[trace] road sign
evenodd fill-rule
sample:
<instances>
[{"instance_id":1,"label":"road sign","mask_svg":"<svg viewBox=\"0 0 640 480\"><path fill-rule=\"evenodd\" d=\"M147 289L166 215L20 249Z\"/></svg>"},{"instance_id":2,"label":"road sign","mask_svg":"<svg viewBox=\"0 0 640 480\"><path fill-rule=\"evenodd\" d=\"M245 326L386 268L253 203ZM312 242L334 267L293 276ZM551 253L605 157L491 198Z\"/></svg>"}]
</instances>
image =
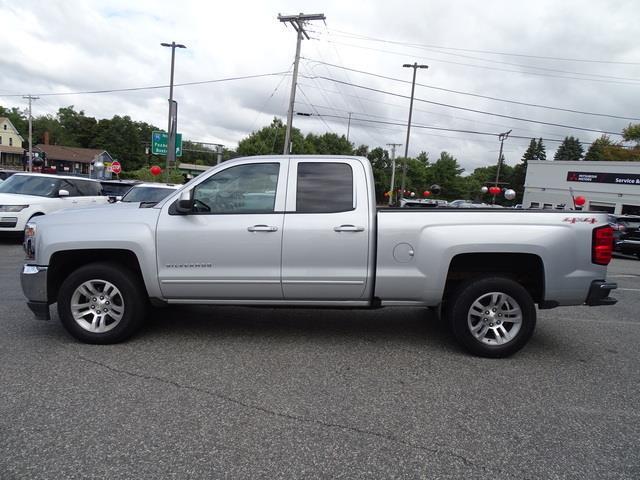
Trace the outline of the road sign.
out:
<instances>
[{"instance_id":1,"label":"road sign","mask_svg":"<svg viewBox=\"0 0 640 480\"><path fill-rule=\"evenodd\" d=\"M118 161L113 161L111 165L111 170L113 174L119 175L121 172L122 171L120 162Z\"/></svg>"},{"instance_id":2,"label":"road sign","mask_svg":"<svg viewBox=\"0 0 640 480\"><path fill-rule=\"evenodd\" d=\"M151 150L153 155L166 155L168 147L168 136L166 132L158 131L153 131L152 134ZM176 137L176 156L181 158L182 154L182 134L177 132Z\"/></svg>"}]
</instances>

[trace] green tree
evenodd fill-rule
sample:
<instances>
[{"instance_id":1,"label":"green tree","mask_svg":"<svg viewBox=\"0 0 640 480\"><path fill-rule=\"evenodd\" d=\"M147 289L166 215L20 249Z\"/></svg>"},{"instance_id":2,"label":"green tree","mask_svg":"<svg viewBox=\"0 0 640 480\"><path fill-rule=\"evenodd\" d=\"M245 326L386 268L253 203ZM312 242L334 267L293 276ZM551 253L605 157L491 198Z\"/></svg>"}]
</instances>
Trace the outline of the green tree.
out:
<instances>
[{"instance_id":1,"label":"green tree","mask_svg":"<svg viewBox=\"0 0 640 480\"><path fill-rule=\"evenodd\" d=\"M241 140L238 145L237 152L240 156L249 156L273 154L282 154L284 147L286 128L282 121L275 116L271 124L255 132L253 132L247 137ZM305 153L305 139L298 128L292 128L291 134L291 138L293 145L292 152L298 154Z\"/></svg>"},{"instance_id":2,"label":"green tree","mask_svg":"<svg viewBox=\"0 0 640 480\"><path fill-rule=\"evenodd\" d=\"M366 154L371 164L373 170L376 199L378 203L384 203L386 198L383 194L389 189L391 178L391 162L388 151L378 146ZM363 151L363 146L359 147L360 151ZM396 171L396 178L399 170Z\"/></svg>"},{"instance_id":3,"label":"green tree","mask_svg":"<svg viewBox=\"0 0 640 480\"><path fill-rule=\"evenodd\" d=\"M510 186L517 194L515 201L517 203L521 202L523 196L527 170L529 161L542 161L546 160L546 150L541 137L537 140L532 138L528 147L521 160L513 169L513 173Z\"/></svg>"},{"instance_id":4,"label":"green tree","mask_svg":"<svg viewBox=\"0 0 640 480\"><path fill-rule=\"evenodd\" d=\"M584 158L585 161L600 161L609 160L611 155L611 149L618 146L605 134L600 137L593 142L590 146Z\"/></svg>"},{"instance_id":5,"label":"green tree","mask_svg":"<svg viewBox=\"0 0 640 480\"><path fill-rule=\"evenodd\" d=\"M441 197L448 199L452 199L459 198L463 192L464 186L460 176L464 171L458 163L457 159L444 150L437 161L430 166L429 170L433 183L438 184L442 189Z\"/></svg>"},{"instance_id":6,"label":"green tree","mask_svg":"<svg viewBox=\"0 0 640 480\"><path fill-rule=\"evenodd\" d=\"M636 142L636 147L640 147L640 124L629 124L629 126L623 129L622 133L624 141L630 142L632 141Z\"/></svg>"},{"instance_id":7,"label":"green tree","mask_svg":"<svg viewBox=\"0 0 640 480\"><path fill-rule=\"evenodd\" d=\"M340 136L334 133L325 133L321 135L317 135L310 133L305 137L305 153L311 154L334 155L352 155L354 150L352 144L348 141L344 135Z\"/></svg>"},{"instance_id":8,"label":"green tree","mask_svg":"<svg viewBox=\"0 0 640 480\"><path fill-rule=\"evenodd\" d=\"M565 137L565 138L560 146L556 152L554 157L554 161L577 161L582 160L584 150L579 140L573 136Z\"/></svg>"},{"instance_id":9,"label":"green tree","mask_svg":"<svg viewBox=\"0 0 640 480\"><path fill-rule=\"evenodd\" d=\"M28 120L24 114L18 108L14 107L10 109L0 106L0 117L7 117L14 126L25 141L27 141L28 129Z\"/></svg>"}]
</instances>

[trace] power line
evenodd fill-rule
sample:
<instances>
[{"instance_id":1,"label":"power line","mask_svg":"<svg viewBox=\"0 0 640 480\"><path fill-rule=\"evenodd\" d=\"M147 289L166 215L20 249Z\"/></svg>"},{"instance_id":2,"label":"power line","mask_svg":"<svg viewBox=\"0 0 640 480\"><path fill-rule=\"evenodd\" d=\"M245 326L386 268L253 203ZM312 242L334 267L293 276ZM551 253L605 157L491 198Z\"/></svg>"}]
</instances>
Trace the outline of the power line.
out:
<instances>
[{"instance_id":1,"label":"power line","mask_svg":"<svg viewBox=\"0 0 640 480\"><path fill-rule=\"evenodd\" d=\"M629 81L613 80L579 77L575 77L563 75L556 75L548 73L522 71L520 70L513 70L502 68L459 62L437 58L424 56L412 55L411 56L418 59L463 66L482 69L537 76L565 79L586 81L611 84L627 85L640 86L640 82L636 81ZM339 45L355 48L386 53L406 58L408 54L401 52L393 51L342 42L333 42ZM324 40L327 42L332 42L332 40Z\"/></svg>"},{"instance_id":2,"label":"power line","mask_svg":"<svg viewBox=\"0 0 640 480\"><path fill-rule=\"evenodd\" d=\"M579 114L635 121L640 120L640 117L629 117L612 114L590 112L566 108L530 103L514 100L504 99L475 93L456 90L419 83L416 83L416 85L426 88L479 98L495 101L532 107ZM329 66L375 77L407 84L412 82L405 80L365 71L341 66L304 57L305 60Z\"/></svg>"},{"instance_id":3,"label":"power line","mask_svg":"<svg viewBox=\"0 0 640 480\"><path fill-rule=\"evenodd\" d=\"M451 47L429 44L422 44L396 41L368 36L337 30L331 30L338 36L349 38L356 38L385 43L430 48L437 48L445 50L460 51L475 53L484 53L493 55L512 56L517 57L538 59L558 61L568 61L586 63L616 64L621 65L640 65L640 62L629 62L605 60L583 59L525 54L476 49L460 48Z\"/></svg>"},{"instance_id":4,"label":"power line","mask_svg":"<svg viewBox=\"0 0 640 480\"><path fill-rule=\"evenodd\" d=\"M591 77L598 77L606 79L621 80L627 80L636 82L640 81L640 79L636 78L623 77L584 72L570 71L544 67L536 65L528 65L497 60L493 60L479 57L449 52L431 48L416 45L406 44L406 47L423 50L429 52L469 59L484 62L512 66L529 69L544 70L544 71Z\"/></svg>"},{"instance_id":5,"label":"power line","mask_svg":"<svg viewBox=\"0 0 640 480\"><path fill-rule=\"evenodd\" d=\"M577 130L620 136L621 133L589 128L573 126L569 125L543 121L490 112L438 102L416 98L413 100L421 102L475 113L526 122ZM315 77L332 82L351 85L362 89L406 99L411 98L408 96L370 87L361 85L353 84L328 77L320 76Z\"/></svg>"},{"instance_id":6,"label":"power line","mask_svg":"<svg viewBox=\"0 0 640 480\"><path fill-rule=\"evenodd\" d=\"M462 129L457 129L417 124L413 123L412 126L416 128L441 131L445 131L477 135L499 137L499 133ZM352 121L356 121L368 123L373 123L389 125L406 126L406 122L376 120L370 119L356 118L352 117ZM534 136L536 138L542 138L542 140L549 142L556 142L561 143L565 140L560 139L544 138L545 137ZM532 136L528 136L510 135L510 138L526 140L532 140ZM321 115L327 118L345 119L346 117L337 116L335 115ZM582 144L587 145L591 145L592 142L579 142Z\"/></svg>"},{"instance_id":7,"label":"power line","mask_svg":"<svg viewBox=\"0 0 640 480\"><path fill-rule=\"evenodd\" d=\"M65 92L39 93L38 96L57 96L72 95L95 94L125 92L169 88L169 85L156 85L154 86L134 87L128 88L96 90L87 91ZM232 77L200 81L180 83L174 84L174 87L183 86L187 86L216 83L264 77L281 75L285 75L289 72L287 71ZM11 95L0 94L0 97L20 97L24 94L9 94Z\"/></svg>"}]
</instances>

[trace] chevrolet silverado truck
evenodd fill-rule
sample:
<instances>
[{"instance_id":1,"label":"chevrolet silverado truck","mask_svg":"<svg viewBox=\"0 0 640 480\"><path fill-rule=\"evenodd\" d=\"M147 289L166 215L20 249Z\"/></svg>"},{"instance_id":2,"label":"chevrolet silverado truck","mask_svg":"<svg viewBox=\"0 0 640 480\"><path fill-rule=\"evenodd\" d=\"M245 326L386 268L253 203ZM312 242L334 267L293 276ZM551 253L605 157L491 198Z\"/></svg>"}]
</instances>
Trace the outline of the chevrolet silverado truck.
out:
<instances>
[{"instance_id":1,"label":"chevrolet silverado truck","mask_svg":"<svg viewBox=\"0 0 640 480\"><path fill-rule=\"evenodd\" d=\"M534 332L537 310L569 305L610 305L616 302L608 293L617 286L606 281L606 270L612 254L612 230L604 213L567 211L531 211L500 209L377 209L372 169L366 158L335 156L265 156L235 159L212 168L150 208L115 205L63 212L37 218L26 225L24 245L27 260L21 275L22 289L37 319L50 319L50 305L56 302L59 319L71 335L84 342L104 344L126 340L140 327L150 307L171 304L190 304L349 308L434 307L447 319L456 339L473 354L491 357L506 357L523 347Z\"/></svg>"}]
</instances>

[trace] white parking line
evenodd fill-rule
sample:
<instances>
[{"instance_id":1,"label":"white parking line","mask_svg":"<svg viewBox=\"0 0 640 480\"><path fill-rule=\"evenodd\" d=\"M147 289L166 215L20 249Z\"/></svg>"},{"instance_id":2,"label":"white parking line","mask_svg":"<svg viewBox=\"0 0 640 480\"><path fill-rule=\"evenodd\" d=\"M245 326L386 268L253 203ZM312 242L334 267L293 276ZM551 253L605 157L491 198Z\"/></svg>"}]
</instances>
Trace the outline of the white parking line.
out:
<instances>
[{"instance_id":1,"label":"white parking line","mask_svg":"<svg viewBox=\"0 0 640 480\"><path fill-rule=\"evenodd\" d=\"M630 288L618 288L615 290L628 291L633 291L640 292L640 289Z\"/></svg>"},{"instance_id":2,"label":"white parking line","mask_svg":"<svg viewBox=\"0 0 640 480\"><path fill-rule=\"evenodd\" d=\"M639 277L639 275L629 274L610 274L606 276L608 277L615 278L632 278Z\"/></svg>"}]
</instances>

